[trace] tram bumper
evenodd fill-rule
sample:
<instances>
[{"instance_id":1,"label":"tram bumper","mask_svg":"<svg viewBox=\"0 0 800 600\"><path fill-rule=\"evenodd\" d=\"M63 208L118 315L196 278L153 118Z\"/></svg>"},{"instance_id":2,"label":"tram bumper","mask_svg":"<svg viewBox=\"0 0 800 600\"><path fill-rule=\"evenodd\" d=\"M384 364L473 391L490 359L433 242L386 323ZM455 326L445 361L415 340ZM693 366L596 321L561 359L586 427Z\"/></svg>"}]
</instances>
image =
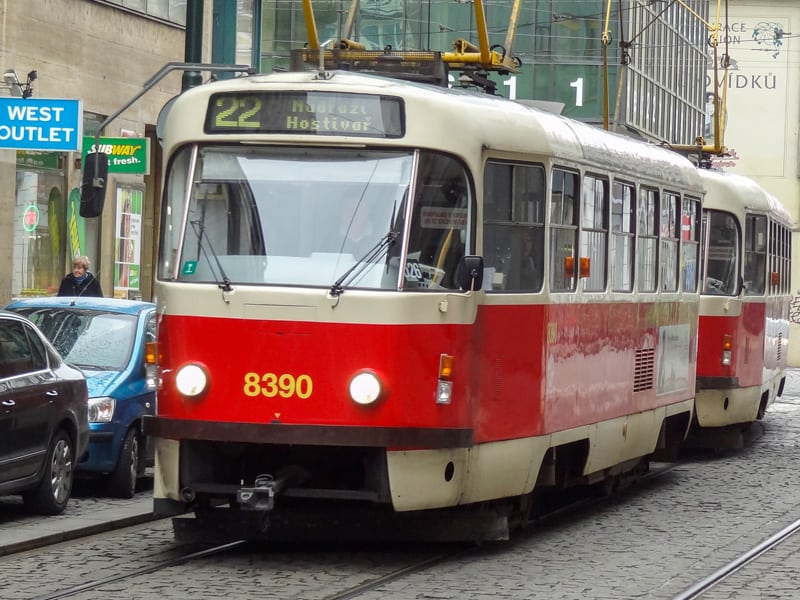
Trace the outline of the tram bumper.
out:
<instances>
[{"instance_id":1,"label":"tram bumper","mask_svg":"<svg viewBox=\"0 0 800 600\"><path fill-rule=\"evenodd\" d=\"M198 509L192 514L173 517L173 529L175 540L181 543L228 543L240 540L262 542L327 542L468 542L508 540L513 527L510 516L503 509L466 508L400 513L380 509L366 510L362 507L346 509L331 507L321 509L317 506L313 508L281 508L272 512L235 510L228 508Z\"/></svg>"}]
</instances>

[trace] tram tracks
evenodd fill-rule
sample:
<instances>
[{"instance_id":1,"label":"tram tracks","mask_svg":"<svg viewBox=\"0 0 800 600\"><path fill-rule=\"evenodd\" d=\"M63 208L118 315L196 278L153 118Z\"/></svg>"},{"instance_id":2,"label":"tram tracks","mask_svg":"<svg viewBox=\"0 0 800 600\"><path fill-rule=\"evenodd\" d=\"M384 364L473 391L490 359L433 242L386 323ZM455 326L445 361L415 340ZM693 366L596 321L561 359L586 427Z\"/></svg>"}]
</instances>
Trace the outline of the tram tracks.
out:
<instances>
[{"instance_id":1,"label":"tram tracks","mask_svg":"<svg viewBox=\"0 0 800 600\"><path fill-rule=\"evenodd\" d=\"M765 540L718 569L703 579L695 583L673 598L673 600L693 600L700 597L712 588L727 580L745 566L784 543L800 532L800 518Z\"/></svg>"},{"instance_id":2,"label":"tram tracks","mask_svg":"<svg viewBox=\"0 0 800 600\"><path fill-rule=\"evenodd\" d=\"M485 546L477 543L459 543L434 546L433 551L422 550L422 557L417 550L407 556L402 550L400 557L389 551L374 567L379 571L352 572L342 577L338 584L332 582L332 591L322 600L349 600L357 598L395 582L448 562L465 557ZM158 573L177 567L191 568L190 563L236 551L245 553L258 552L258 544L239 540L198 549L197 543L184 548L175 547L168 557L154 560L149 564L131 568L119 567L117 571L107 576L70 585L35 596L30 600L56 600L88 593L100 593L109 586L124 587L126 580L133 589L143 577L159 577ZM554 523L584 509L601 504L615 496L595 493L540 515L528 524L533 527ZM269 563L279 570L286 569L280 560L269 559ZM348 577L362 580L351 585L347 585ZM83 542L88 538L77 538L65 543ZM651 475L661 473L664 469L652 470Z\"/></svg>"},{"instance_id":3,"label":"tram tracks","mask_svg":"<svg viewBox=\"0 0 800 600\"><path fill-rule=\"evenodd\" d=\"M323 600L349 600L358 598L424 571L457 560L463 559L488 545L463 543L437 546L408 554L403 549L399 556L392 552L387 553L379 552L380 560L368 570L355 570L337 577L338 581L330 581L328 595L322 596ZM244 541L233 541L209 547L201 547L195 544L185 547L173 547L169 556L154 560L146 565L120 566L116 573L90 581L83 581L37 596L32 600L53 600L85 594L97 594L109 587L127 586L134 590L143 577L156 580L165 577L158 575L175 567L192 570L191 562L199 563L217 555L219 561L227 553L258 553L258 546ZM542 527L553 526L584 511L589 511L617 498L620 494L636 486L634 485L607 494L599 493L601 487L583 497L539 515L530 521L528 527L532 530ZM682 463L659 463L651 466L650 471L637 478L636 482L656 478L666 472L679 467ZM274 558L286 554L282 551L271 558L268 554L263 566L287 573L293 570ZM298 560L298 554L290 552L290 562Z\"/></svg>"},{"instance_id":4,"label":"tram tracks","mask_svg":"<svg viewBox=\"0 0 800 600\"><path fill-rule=\"evenodd\" d=\"M190 561L207 557L226 552L246 543L242 541L236 541L186 554L145 567L118 574L101 579L73 586L57 592L36 597L31 600L56 600L69 597L82 592L99 588L106 585L149 574L168 568L186 563Z\"/></svg>"}]
</instances>

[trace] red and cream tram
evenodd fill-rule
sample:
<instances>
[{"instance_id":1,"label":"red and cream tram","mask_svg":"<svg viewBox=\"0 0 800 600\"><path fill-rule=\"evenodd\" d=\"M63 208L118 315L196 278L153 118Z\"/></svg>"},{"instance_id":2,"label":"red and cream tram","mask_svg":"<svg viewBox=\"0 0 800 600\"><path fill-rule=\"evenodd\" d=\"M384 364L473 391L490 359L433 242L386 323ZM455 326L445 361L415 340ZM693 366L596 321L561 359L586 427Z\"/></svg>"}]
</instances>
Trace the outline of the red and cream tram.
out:
<instances>
[{"instance_id":1,"label":"red and cream tram","mask_svg":"<svg viewBox=\"0 0 800 600\"><path fill-rule=\"evenodd\" d=\"M791 236L792 224L790 215L780 202L751 179L735 174L700 168L706 191L703 212L703 288L701 293L697 375L696 426L692 429L688 444L714 447L740 444L745 427L763 416L766 409L782 392L785 381L788 355L789 325Z\"/></svg>"},{"instance_id":2,"label":"red and cream tram","mask_svg":"<svg viewBox=\"0 0 800 600\"><path fill-rule=\"evenodd\" d=\"M186 91L173 102L163 122L165 184L157 281L159 390L157 415L145 424L157 447L154 508L161 515L193 511L193 518L176 520L176 533L217 530L238 538L320 535L448 539L503 539L525 519L538 491L599 481L646 468L649 455L681 444L693 418L699 293L699 239L703 185L696 168L680 155L505 99L346 72L271 74L216 82Z\"/></svg>"}]
</instances>

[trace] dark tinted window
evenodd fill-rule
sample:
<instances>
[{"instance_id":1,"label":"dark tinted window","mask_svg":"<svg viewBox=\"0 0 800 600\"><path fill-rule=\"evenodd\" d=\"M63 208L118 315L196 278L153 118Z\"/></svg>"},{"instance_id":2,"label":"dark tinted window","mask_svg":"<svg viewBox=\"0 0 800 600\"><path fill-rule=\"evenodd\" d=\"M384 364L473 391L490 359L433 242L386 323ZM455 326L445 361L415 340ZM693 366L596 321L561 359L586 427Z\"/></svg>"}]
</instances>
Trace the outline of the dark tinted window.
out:
<instances>
[{"instance_id":1,"label":"dark tinted window","mask_svg":"<svg viewBox=\"0 0 800 600\"><path fill-rule=\"evenodd\" d=\"M34 363L28 337L22 322L9 319L0 319L0 378L8 378L34 370Z\"/></svg>"},{"instance_id":2,"label":"dark tinted window","mask_svg":"<svg viewBox=\"0 0 800 600\"><path fill-rule=\"evenodd\" d=\"M27 333L31 350L32 363L35 370L43 370L48 368L47 355L47 351L45 346L41 339L32 328L26 325L25 329Z\"/></svg>"}]
</instances>

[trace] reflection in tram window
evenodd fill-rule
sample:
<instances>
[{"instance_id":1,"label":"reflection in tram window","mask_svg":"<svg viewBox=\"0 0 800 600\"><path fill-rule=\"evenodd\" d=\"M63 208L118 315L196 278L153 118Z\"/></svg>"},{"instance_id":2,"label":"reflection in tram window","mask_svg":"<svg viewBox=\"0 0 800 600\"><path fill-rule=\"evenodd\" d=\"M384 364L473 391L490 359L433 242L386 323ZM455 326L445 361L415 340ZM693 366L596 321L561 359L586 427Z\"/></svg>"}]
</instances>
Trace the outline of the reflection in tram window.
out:
<instances>
[{"instance_id":1,"label":"reflection in tram window","mask_svg":"<svg viewBox=\"0 0 800 600\"><path fill-rule=\"evenodd\" d=\"M611 268L612 291L629 292L633 290L633 267L634 235L635 187L630 184L615 181L612 187L611 230L612 231Z\"/></svg>"},{"instance_id":2,"label":"reflection in tram window","mask_svg":"<svg viewBox=\"0 0 800 600\"><path fill-rule=\"evenodd\" d=\"M660 259L661 269L661 290L674 293L678 288L678 252L679 248L678 239L678 212L679 196L671 193L664 193L661 208L660 230L661 240L661 255Z\"/></svg>"},{"instance_id":3,"label":"reflection in tram window","mask_svg":"<svg viewBox=\"0 0 800 600\"><path fill-rule=\"evenodd\" d=\"M750 295L762 295L765 291L766 253L767 247L767 221L766 216L749 214L746 218L745 231L745 246L744 253L745 259L744 270L745 294Z\"/></svg>"},{"instance_id":4,"label":"reflection in tram window","mask_svg":"<svg viewBox=\"0 0 800 600\"><path fill-rule=\"evenodd\" d=\"M584 280L584 291L603 291L606 286L606 255L608 232L606 219L608 199L608 181L595 176L586 175L583 180L583 190L581 218L581 248L580 257L589 259L589 274Z\"/></svg>"},{"instance_id":5,"label":"reflection in tram window","mask_svg":"<svg viewBox=\"0 0 800 600\"><path fill-rule=\"evenodd\" d=\"M552 190L550 204L550 285L551 291L571 291L575 289L577 263L577 235L578 231L576 219L578 212L576 205L579 197L579 174L564 171L559 169L553 169L552 178Z\"/></svg>"},{"instance_id":6,"label":"reflection in tram window","mask_svg":"<svg viewBox=\"0 0 800 600\"><path fill-rule=\"evenodd\" d=\"M686 196L683 200L681 216L681 259L680 266L684 292L696 292L698 288L699 225L700 205L699 199Z\"/></svg>"},{"instance_id":7,"label":"reflection in tram window","mask_svg":"<svg viewBox=\"0 0 800 600\"><path fill-rule=\"evenodd\" d=\"M658 232L657 228L658 216L658 190L642 188L641 193L641 200L638 212L638 230L639 236L637 254L638 291L643 292L655 292L657 284L658 250Z\"/></svg>"}]
</instances>

